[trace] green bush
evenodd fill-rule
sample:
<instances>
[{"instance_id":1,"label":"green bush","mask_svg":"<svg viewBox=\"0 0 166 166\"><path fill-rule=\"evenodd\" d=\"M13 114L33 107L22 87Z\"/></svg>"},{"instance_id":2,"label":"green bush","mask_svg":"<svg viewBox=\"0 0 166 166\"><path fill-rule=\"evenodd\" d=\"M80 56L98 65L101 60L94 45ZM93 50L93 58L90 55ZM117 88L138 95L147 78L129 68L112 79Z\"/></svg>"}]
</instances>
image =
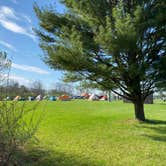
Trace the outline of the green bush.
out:
<instances>
[{"instance_id":1,"label":"green bush","mask_svg":"<svg viewBox=\"0 0 166 166\"><path fill-rule=\"evenodd\" d=\"M39 113L36 108L37 108L38 103L35 102L34 105L29 108L29 104L25 102L24 103L20 102L9 102L3 101L5 102L0 102L0 165L8 166L13 165L19 165L19 159L16 154L18 154L18 153L30 139L37 140L35 136L38 127L41 120L41 114L39 114Z\"/></svg>"}]
</instances>

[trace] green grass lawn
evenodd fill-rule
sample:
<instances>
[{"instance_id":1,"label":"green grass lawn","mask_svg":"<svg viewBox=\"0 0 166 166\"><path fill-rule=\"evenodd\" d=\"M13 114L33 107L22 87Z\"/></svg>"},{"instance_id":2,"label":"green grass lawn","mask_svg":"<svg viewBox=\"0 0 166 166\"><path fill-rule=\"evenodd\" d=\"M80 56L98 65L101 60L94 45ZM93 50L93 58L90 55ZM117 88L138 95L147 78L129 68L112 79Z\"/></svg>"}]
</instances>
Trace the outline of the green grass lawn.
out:
<instances>
[{"instance_id":1,"label":"green grass lawn","mask_svg":"<svg viewBox=\"0 0 166 166\"><path fill-rule=\"evenodd\" d=\"M79 101L57 102L48 102L44 113L44 117L37 134L39 140L39 144L35 145L31 143L26 146L29 152L29 158L33 160L33 166L166 166L166 104L161 103L150 105L145 105L146 118L152 121L148 123L139 123L134 120L134 112L132 104L125 104L120 101L110 103L102 101L98 102L85 101L77 100Z\"/></svg>"}]
</instances>

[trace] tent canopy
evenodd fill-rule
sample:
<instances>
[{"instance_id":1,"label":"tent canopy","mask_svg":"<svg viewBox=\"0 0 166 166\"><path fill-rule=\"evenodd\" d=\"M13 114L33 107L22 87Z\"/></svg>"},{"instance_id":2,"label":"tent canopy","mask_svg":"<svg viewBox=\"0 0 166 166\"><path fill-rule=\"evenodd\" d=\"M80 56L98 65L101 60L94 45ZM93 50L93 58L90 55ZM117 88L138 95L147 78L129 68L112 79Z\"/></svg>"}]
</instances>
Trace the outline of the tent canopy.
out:
<instances>
[{"instance_id":1,"label":"tent canopy","mask_svg":"<svg viewBox=\"0 0 166 166\"><path fill-rule=\"evenodd\" d=\"M36 98L36 100L40 101L41 99L42 101L42 96L40 95L39 94Z\"/></svg>"},{"instance_id":2,"label":"tent canopy","mask_svg":"<svg viewBox=\"0 0 166 166\"><path fill-rule=\"evenodd\" d=\"M50 96L49 99L51 101L56 101L56 97L54 96Z\"/></svg>"},{"instance_id":3,"label":"tent canopy","mask_svg":"<svg viewBox=\"0 0 166 166\"><path fill-rule=\"evenodd\" d=\"M99 100L99 97L95 94L91 94L89 98L89 100L93 101L94 100Z\"/></svg>"},{"instance_id":4,"label":"tent canopy","mask_svg":"<svg viewBox=\"0 0 166 166\"><path fill-rule=\"evenodd\" d=\"M16 96L14 99L14 101L17 101L21 99L21 96Z\"/></svg>"},{"instance_id":5,"label":"tent canopy","mask_svg":"<svg viewBox=\"0 0 166 166\"><path fill-rule=\"evenodd\" d=\"M102 96L101 95L100 100L108 100L108 98L105 94L104 96Z\"/></svg>"},{"instance_id":6,"label":"tent canopy","mask_svg":"<svg viewBox=\"0 0 166 166\"><path fill-rule=\"evenodd\" d=\"M64 101L70 100L70 96L66 95L62 95L57 99Z\"/></svg>"},{"instance_id":7,"label":"tent canopy","mask_svg":"<svg viewBox=\"0 0 166 166\"><path fill-rule=\"evenodd\" d=\"M89 98L90 95L87 93L82 93L81 96L85 98Z\"/></svg>"}]
</instances>

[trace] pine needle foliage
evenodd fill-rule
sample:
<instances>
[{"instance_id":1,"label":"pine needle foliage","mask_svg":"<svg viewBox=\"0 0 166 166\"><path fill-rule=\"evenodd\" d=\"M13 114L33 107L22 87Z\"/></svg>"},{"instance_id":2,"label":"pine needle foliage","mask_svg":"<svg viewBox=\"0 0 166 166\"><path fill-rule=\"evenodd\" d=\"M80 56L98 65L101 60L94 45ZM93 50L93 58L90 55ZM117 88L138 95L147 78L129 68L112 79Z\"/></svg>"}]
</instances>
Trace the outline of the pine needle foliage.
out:
<instances>
[{"instance_id":1,"label":"pine needle foliage","mask_svg":"<svg viewBox=\"0 0 166 166\"><path fill-rule=\"evenodd\" d=\"M165 60L166 36L166 1L160 0L78 0L60 0L66 7L66 12L61 14L54 10L54 7L51 8L47 7L40 9L36 4L34 7L36 13L39 19L40 28L36 32L40 38L41 41L40 46L43 50L45 54L44 60L51 68L68 71L80 76L80 75L89 80L93 81L107 89L113 91L119 95L133 102L135 106L135 115L138 120L145 120L143 105L144 100L152 93L156 84L161 78L159 67L164 57ZM116 88L120 89L123 94L119 94Z\"/></svg>"}]
</instances>

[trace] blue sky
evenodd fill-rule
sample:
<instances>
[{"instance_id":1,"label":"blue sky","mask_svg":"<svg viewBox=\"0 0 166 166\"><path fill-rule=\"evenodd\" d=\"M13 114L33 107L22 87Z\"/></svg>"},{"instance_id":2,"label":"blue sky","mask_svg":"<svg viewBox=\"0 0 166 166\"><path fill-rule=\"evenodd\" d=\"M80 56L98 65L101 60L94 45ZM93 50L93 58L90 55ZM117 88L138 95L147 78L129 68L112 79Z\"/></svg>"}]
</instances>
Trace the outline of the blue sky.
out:
<instances>
[{"instance_id":1,"label":"blue sky","mask_svg":"<svg viewBox=\"0 0 166 166\"><path fill-rule=\"evenodd\" d=\"M51 70L47 65L43 63L41 59L42 51L38 45L38 40L31 28L38 28L38 20L33 10L33 5L36 1L39 6L43 6L51 4L54 4L58 12L64 12L64 7L56 0L0 0L0 50L6 51L8 55L12 60L12 67L10 75L11 79L17 81L21 84L29 85L35 80L39 80L44 83L45 88L50 88L51 85L56 82L59 82L62 77L62 72L58 71Z\"/></svg>"}]
</instances>

